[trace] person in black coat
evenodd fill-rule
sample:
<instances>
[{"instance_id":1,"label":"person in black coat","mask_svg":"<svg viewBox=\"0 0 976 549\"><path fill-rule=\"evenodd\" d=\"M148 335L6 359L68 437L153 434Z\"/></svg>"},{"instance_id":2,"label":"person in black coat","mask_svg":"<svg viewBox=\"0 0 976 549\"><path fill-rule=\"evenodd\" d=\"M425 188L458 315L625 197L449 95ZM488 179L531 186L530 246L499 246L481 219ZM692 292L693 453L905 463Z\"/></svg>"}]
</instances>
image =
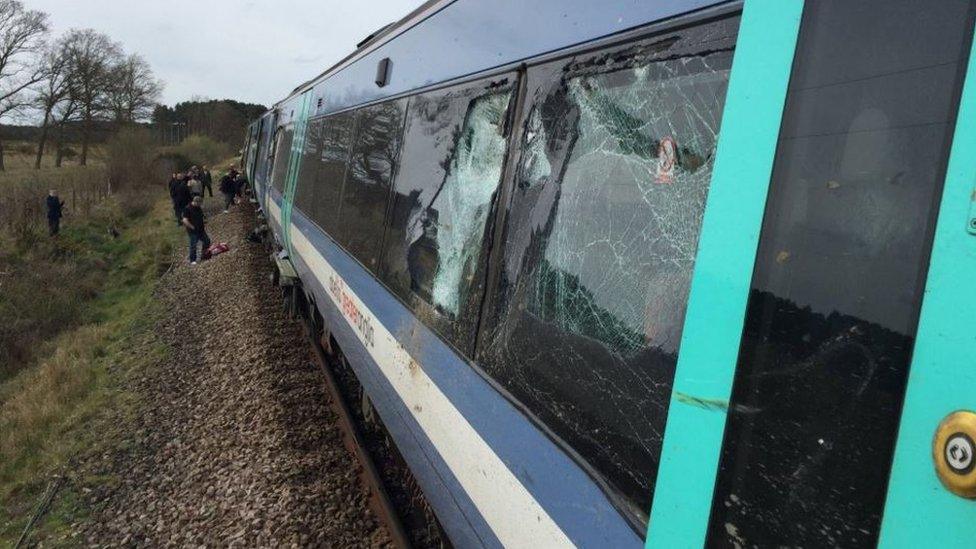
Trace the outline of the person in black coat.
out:
<instances>
[{"instance_id":1,"label":"person in black coat","mask_svg":"<svg viewBox=\"0 0 976 549\"><path fill-rule=\"evenodd\" d=\"M183 212L190 203L192 198L191 193L184 176L180 173L171 195L175 214L177 219L177 224L182 225Z\"/></svg>"},{"instance_id":2,"label":"person in black coat","mask_svg":"<svg viewBox=\"0 0 976 549\"><path fill-rule=\"evenodd\" d=\"M237 191L236 183L230 172L221 178L220 185L220 192L224 195L225 201L225 206L224 213L228 212L230 206L234 201Z\"/></svg>"},{"instance_id":3,"label":"person in black coat","mask_svg":"<svg viewBox=\"0 0 976 549\"><path fill-rule=\"evenodd\" d=\"M197 247L200 246L202 250L203 259L207 259L208 249L211 244L210 239L205 230L205 217L201 207L203 198L202 196L195 196L192 201L185 209L180 223L186 228L189 241L189 261L191 265L196 265L197 261Z\"/></svg>"},{"instance_id":4,"label":"person in black coat","mask_svg":"<svg viewBox=\"0 0 976 549\"><path fill-rule=\"evenodd\" d=\"M209 192L209 196L213 197L212 183L213 183L211 172L207 166L203 166L203 168L199 175L201 181L203 185L204 193Z\"/></svg>"},{"instance_id":5,"label":"person in black coat","mask_svg":"<svg viewBox=\"0 0 976 549\"><path fill-rule=\"evenodd\" d=\"M60 224L60 220L63 215L64 202L60 200L55 190L50 190L47 199L46 197L47 216L49 228L49 234L52 236L59 234Z\"/></svg>"}]
</instances>

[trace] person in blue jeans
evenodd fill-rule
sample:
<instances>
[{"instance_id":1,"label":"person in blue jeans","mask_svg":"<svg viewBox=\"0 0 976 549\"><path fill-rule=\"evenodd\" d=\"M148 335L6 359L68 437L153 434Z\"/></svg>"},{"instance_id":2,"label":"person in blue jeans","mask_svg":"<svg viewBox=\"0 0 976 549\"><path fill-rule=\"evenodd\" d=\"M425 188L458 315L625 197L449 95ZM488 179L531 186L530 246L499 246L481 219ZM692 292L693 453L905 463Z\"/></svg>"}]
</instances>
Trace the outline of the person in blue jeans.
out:
<instances>
[{"instance_id":1,"label":"person in blue jeans","mask_svg":"<svg viewBox=\"0 0 976 549\"><path fill-rule=\"evenodd\" d=\"M201 251L204 255L211 244L211 242L205 230L205 220L201 205L203 197L198 195L193 197L191 203L185 208L182 218L182 223L187 230L189 241L189 260L191 265L196 265L197 261L197 245L201 245Z\"/></svg>"}]
</instances>

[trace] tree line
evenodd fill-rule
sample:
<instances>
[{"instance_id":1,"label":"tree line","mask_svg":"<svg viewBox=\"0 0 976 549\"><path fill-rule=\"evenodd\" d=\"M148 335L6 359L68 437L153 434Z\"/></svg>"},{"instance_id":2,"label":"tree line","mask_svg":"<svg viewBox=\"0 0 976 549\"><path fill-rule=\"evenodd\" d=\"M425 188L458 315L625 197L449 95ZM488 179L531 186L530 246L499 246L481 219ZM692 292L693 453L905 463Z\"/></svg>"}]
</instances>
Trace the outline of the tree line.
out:
<instances>
[{"instance_id":1,"label":"tree line","mask_svg":"<svg viewBox=\"0 0 976 549\"><path fill-rule=\"evenodd\" d=\"M104 123L129 124L147 120L158 101L163 85L154 75L147 62L137 54L125 53L121 45L107 36L92 29L72 29L57 37L50 36L49 15L43 12L26 8L20 0L0 0L0 122L17 117L34 117L41 121L34 168L39 168L47 141L53 137L56 154L55 165L60 167L64 151L65 128L73 124L80 125L81 142L80 165L86 165L96 125ZM0 140L0 170L4 169L2 140Z\"/></svg>"},{"instance_id":2,"label":"tree line","mask_svg":"<svg viewBox=\"0 0 976 549\"><path fill-rule=\"evenodd\" d=\"M266 111L267 107L258 104L244 103L229 99L216 100L195 98L191 100L178 103L172 108L165 105L157 105L152 112L152 122L163 144L176 144L184 137L191 134L203 135L238 148L243 144L244 133L248 124Z\"/></svg>"}]
</instances>

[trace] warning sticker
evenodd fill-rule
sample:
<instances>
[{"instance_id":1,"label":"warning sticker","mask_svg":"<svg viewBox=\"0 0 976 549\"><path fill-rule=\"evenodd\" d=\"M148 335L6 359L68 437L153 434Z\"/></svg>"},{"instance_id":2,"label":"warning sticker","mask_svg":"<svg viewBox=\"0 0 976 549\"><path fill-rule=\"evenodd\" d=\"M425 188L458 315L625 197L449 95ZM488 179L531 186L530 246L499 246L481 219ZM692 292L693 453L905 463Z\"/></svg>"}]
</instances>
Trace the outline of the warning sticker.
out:
<instances>
[{"instance_id":1,"label":"warning sticker","mask_svg":"<svg viewBox=\"0 0 976 549\"><path fill-rule=\"evenodd\" d=\"M658 158L656 174L656 182L660 184L671 184L674 180L674 174L677 157L677 148L675 140L671 137L665 137L660 141L658 151Z\"/></svg>"}]
</instances>

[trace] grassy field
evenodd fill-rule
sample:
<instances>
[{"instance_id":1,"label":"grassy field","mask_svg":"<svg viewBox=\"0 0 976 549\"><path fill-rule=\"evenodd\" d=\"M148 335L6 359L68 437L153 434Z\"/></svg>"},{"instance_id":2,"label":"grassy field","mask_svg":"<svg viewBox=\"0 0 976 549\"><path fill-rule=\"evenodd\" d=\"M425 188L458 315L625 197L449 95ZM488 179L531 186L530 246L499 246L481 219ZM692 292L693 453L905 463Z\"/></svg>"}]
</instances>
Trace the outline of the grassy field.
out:
<instances>
[{"instance_id":1,"label":"grassy field","mask_svg":"<svg viewBox=\"0 0 976 549\"><path fill-rule=\"evenodd\" d=\"M3 141L5 172L14 174L25 171L35 171L34 167L37 143L22 141ZM79 167L81 147L79 144L71 144L67 146L71 153L62 160L62 169ZM88 160L89 166L104 165L105 161L105 150L102 144L94 144L90 147ZM53 145L50 141L45 148L45 153L42 158L42 171L49 169L54 169L55 159ZM4 173L0 173L0 181L2 181Z\"/></svg>"},{"instance_id":2,"label":"grassy field","mask_svg":"<svg viewBox=\"0 0 976 549\"><path fill-rule=\"evenodd\" d=\"M169 202L160 200L147 215L126 219L120 226L121 237L114 238L102 229L104 211L83 225L66 228L60 241L45 243L42 253L76 262L79 256L86 256L85 267L98 271L86 281L85 296L80 296L75 324L40 345L39 356L28 359L29 366L20 368L0 384L0 547L15 542L52 475L67 467L72 455L97 444L98 434L90 428L105 408L119 409L127 395L118 384L119 372L137 368L163 350L140 345L138 354L127 353L151 328L153 287L173 257L173 246L182 242L181 234L171 228ZM57 531L60 517L76 515L69 497L53 510L46 529ZM0 317L10 319L5 310Z\"/></svg>"},{"instance_id":3,"label":"grassy field","mask_svg":"<svg viewBox=\"0 0 976 549\"><path fill-rule=\"evenodd\" d=\"M5 170L0 173L0 230L9 233L39 232L44 227L44 197L49 189L57 190L61 199L65 201L67 209L67 220L78 221L91 215L94 208L110 194L103 147L97 146L92 148L88 166L79 166L76 159L64 161L62 168L55 168L53 154L44 154L41 170L33 169L35 144L11 142L5 144Z\"/></svg>"},{"instance_id":4,"label":"grassy field","mask_svg":"<svg viewBox=\"0 0 976 549\"><path fill-rule=\"evenodd\" d=\"M0 227L0 548L14 545L54 475L69 469L73 457L83 452L97 452L109 428L106 422L136 405L124 382L129 375L158 360L165 351L152 336L155 307L153 288L174 259L174 248L184 246L184 234L173 226L171 205L161 184L116 193L94 204L85 215L68 216L58 239L36 231L26 237ZM43 197L49 178L64 177L67 184L76 183L68 175L74 170L95 174L101 163L86 167L10 170L0 176L0 198L15 184ZM66 485L36 530L31 540L54 539L87 512L76 503L79 498ZM19 175L27 182L10 182ZM109 227L118 231L118 238L110 234Z\"/></svg>"}]
</instances>

